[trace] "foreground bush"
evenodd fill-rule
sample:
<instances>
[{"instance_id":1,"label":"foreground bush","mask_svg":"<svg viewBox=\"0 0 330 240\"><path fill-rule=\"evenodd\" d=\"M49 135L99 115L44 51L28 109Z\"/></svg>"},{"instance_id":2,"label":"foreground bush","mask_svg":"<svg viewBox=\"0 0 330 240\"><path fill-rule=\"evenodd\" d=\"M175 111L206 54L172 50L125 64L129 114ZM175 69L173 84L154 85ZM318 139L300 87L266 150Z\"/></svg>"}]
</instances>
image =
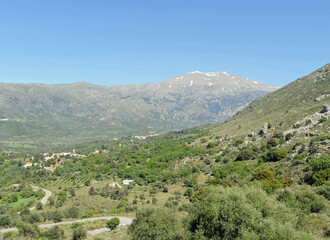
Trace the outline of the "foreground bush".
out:
<instances>
[{"instance_id":1,"label":"foreground bush","mask_svg":"<svg viewBox=\"0 0 330 240\"><path fill-rule=\"evenodd\" d=\"M120 219L118 218L113 218L107 222L107 224L108 228L112 230L116 228L120 223Z\"/></svg>"},{"instance_id":2,"label":"foreground bush","mask_svg":"<svg viewBox=\"0 0 330 240\"><path fill-rule=\"evenodd\" d=\"M136 217L131 224L128 229L128 233L130 234L132 240L141 240L145 239L160 240L166 239L167 240L175 240L182 239L184 230L182 224L180 216L174 210L165 208L153 208L151 209L144 209L137 212Z\"/></svg>"},{"instance_id":3,"label":"foreground bush","mask_svg":"<svg viewBox=\"0 0 330 240\"><path fill-rule=\"evenodd\" d=\"M187 210L189 213L183 220L181 215L174 210L161 208L155 209L143 209L137 213L136 218L130 226L128 232L133 240L138 239L170 239L174 240L187 239L204 240L208 239L217 240L230 240L234 239L255 240L269 240L314 239L313 236L309 235L301 230L299 226L301 219L296 212L297 209L288 207L286 204L278 201L272 196L267 195L257 183L250 187L231 187L215 186L203 187L202 190L198 190L199 194L193 198L191 206Z\"/></svg>"},{"instance_id":4,"label":"foreground bush","mask_svg":"<svg viewBox=\"0 0 330 240\"><path fill-rule=\"evenodd\" d=\"M297 229L298 221L298 217L293 210L287 207L268 195L258 187L248 187L240 188L238 187L226 188L220 186L216 187L209 187L194 205L195 209L190 215L188 222L188 234L190 234L190 239L265 239L280 239L284 240L299 239L312 239L311 237Z\"/></svg>"}]
</instances>

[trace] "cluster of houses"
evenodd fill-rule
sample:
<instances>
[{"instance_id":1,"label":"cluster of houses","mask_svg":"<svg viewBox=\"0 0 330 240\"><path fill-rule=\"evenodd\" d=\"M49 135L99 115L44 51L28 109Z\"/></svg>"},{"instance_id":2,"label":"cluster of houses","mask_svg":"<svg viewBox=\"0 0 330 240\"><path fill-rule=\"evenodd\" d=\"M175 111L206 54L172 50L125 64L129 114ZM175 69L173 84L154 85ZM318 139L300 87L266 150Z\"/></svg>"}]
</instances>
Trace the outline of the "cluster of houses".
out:
<instances>
[{"instance_id":1,"label":"cluster of houses","mask_svg":"<svg viewBox=\"0 0 330 240\"><path fill-rule=\"evenodd\" d=\"M142 140L147 138L150 137L158 136L160 134L148 134L150 135L142 136L134 136L134 138Z\"/></svg>"},{"instance_id":2,"label":"cluster of houses","mask_svg":"<svg viewBox=\"0 0 330 240\"><path fill-rule=\"evenodd\" d=\"M45 153L43 154L44 158L46 161L51 159L63 157L67 156L74 157L84 157L84 155L77 154L75 151L75 150L74 148L72 154L71 152L67 152L55 153L51 155L49 153Z\"/></svg>"},{"instance_id":3,"label":"cluster of houses","mask_svg":"<svg viewBox=\"0 0 330 240\"><path fill-rule=\"evenodd\" d=\"M54 154L46 153L48 152L42 154L44 158L44 161L46 161L54 159L59 159L62 157L71 157L82 158L86 156L84 155L82 155L75 152L75 150L74 148L72 152L68 152L52 153ZM25 168L33 166L33 163L29 161L30 162L26 162L24 166ZM100 154L101 152L101 150L98 150L98 149L91 153L94 154ZM33 155L31 158L31 160L32 162L35 158ZM41 165L39 164L38 164L36 165ZM47 169L47 167L44 168ZM51 170L51 168L48 169Z\"/></svg>"},{"instance_id":4,"label":"cluster of houses","mask_svg":"<svg viewBox=\"0 0 330 240\"><path fill-rule=\"evenodd\" d=\"M75 151L75 149L73 149L73 152L64 152L49 154L51 153L45 153L41 154L44 156L44 161L46 161L54 159L60 159L62 157L68 157L66 156L73 157L81 158L85 157L85 155L77 154ZM25 168L34 166L32 162L29 161L30 162L26 162L24 166ZM54 169L50 167L44 167L45 169L53 171ZM36 158L33 155L31 158L32 161ZM41 165L38 163L34 164L37 165Z\"/></svg>"}]
</instances>

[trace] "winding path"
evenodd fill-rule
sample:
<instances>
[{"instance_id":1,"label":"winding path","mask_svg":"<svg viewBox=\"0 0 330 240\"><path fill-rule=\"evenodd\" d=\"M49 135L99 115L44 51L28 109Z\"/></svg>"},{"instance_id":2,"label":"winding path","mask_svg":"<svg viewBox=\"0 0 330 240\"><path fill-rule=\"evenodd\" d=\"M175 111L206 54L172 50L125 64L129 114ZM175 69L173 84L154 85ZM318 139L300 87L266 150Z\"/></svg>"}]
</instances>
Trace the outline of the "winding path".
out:
<instances>
[{"instance_id":1,"label":"winding path","mask_svg":"<svg viewBox=\"0 0 330 240\"><path fill-rule=\"evenodd\" d=\"M50 190L49 192L49 190L34 186L31 186L32 188L37 190L41 190L45 192L45 196L42 198L40 202L43 204L41 205L45 205L48 200L51 196L52 194ZM35 207L28 208L30 209L30 211L35 210Z\"/></svg>"},{"instance_id":2,"label":"winding path","mask_svg":"<svg viewBox=\"0 0 330 240\"><path fill-rule=\"evenodd\" d=\"M42 198L40 202L43 204L41 205L45 205L48 200L51 196L52 194L50 190L49 192L49 190L34 186L30 186L34 189L37 190L41 190L45 192L45 196ZM31 211L36 209L34 208L36 207L32 207L28 209ZM13 184L13 186L17 187L21 184Z\"/></svg>"},{"instance_id":3,"label":"winding path","mask_svg":"<svg viewBox=\"0 0 330 240\"><path fill-rule=\"evenodd\" d=\"M70 221L54 223L47 224L43 224L37 225L41 228L50 228L54 226L69 224L76 223L81 223L89 221L105 220L109 220L116 217L120 219L120 223L119 226L128 225L130 225L132 222L134 218L125 217L113 216L107 216L105 217L98 217L82 219ZM2 234L7 232L18 231L18 229L16 228L9 228L5 229L0 229L0 233ZM106 229L96 229L98 230L90 231L88 232L92 234L92 235L96 235L103 232L106 232Z\"/></svg>"}]
</instances>

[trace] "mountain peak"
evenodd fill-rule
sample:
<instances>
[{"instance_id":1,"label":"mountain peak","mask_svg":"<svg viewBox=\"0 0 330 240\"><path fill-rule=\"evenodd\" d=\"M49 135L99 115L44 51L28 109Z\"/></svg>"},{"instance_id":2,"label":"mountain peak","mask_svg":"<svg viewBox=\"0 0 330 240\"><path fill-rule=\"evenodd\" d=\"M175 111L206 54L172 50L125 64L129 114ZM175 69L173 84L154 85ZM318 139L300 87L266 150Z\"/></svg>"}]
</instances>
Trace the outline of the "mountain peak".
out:
<instances>
[{"instance_id":1,"label":"mountain peak","mask_svg":"<svg viewBox=\"0 0 330 240\"><path fill-rule=\"evenodd\" d=\"M264 91L269 92L278 89L278 87L272 85L266 84L260 83L262 82L253 81L247 78L225 72L206 72L194 71L167 79L161 82L160 84L162 87L170 89L169 91L176 91L182 88L195 88L197 87L205 89L216 88L222 93L229 93L245 91L251 92L252 91Z\"/></svg>"}]
</instances>

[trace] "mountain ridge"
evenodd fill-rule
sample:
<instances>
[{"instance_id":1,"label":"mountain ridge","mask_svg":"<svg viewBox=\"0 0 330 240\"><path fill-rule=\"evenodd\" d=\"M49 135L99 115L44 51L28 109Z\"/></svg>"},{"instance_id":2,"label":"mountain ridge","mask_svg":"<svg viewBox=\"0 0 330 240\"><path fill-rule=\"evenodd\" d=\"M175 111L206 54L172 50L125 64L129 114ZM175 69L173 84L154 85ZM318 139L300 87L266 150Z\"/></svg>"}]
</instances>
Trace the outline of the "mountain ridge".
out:
<instances>
[{"instance_id":1,"label":"mountain ridge","mask_svg":"<svg viewBox=\"0 0 330 240\"><path fill-rule=\"evenodd\" d=\"M38 141L48 141L51 135L55 139L67 140L67 137L74 141L91 140L97 138L119 137L130 135L145 135L151 133L182 129L208 123L222 122L251 101L261 96L277 89L277 87L257 82L231 74L223 73L209 73L193 72L166 79L159 83L136 84L107 86L97 85L82 81L69 84L12 84L0 83L0 119L10 119L0 124L1 133L0 140L4 141L34 139Z\"/></svg>"}]
</instances>

